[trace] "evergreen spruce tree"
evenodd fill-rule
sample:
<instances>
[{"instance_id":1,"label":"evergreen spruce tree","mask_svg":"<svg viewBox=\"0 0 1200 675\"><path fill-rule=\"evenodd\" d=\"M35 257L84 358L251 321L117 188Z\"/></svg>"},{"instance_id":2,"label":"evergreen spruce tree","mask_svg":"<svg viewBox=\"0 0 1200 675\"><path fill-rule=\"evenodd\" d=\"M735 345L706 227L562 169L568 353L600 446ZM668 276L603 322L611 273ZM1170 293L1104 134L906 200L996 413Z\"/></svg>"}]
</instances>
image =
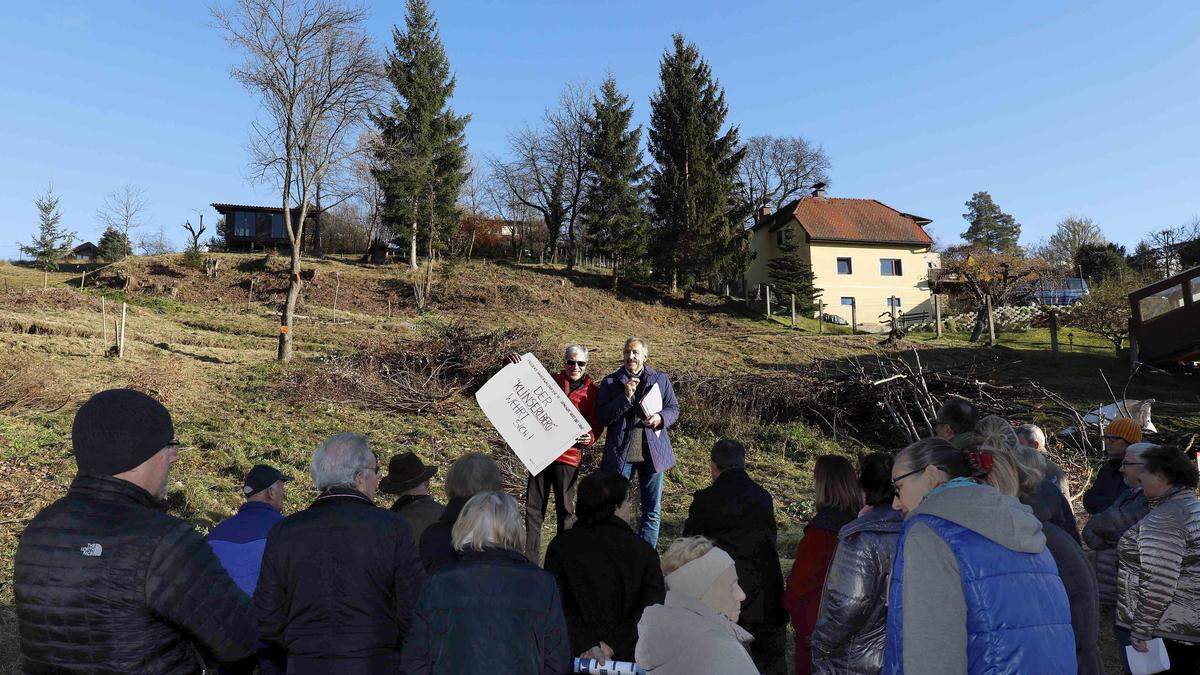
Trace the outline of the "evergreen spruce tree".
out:
<instances>
[{"instance_id":1,"label":"evergreen spruce tree","mask_svg":"<svg viewBox=\"0 0 1200 675\"><path fill-rule=\"evenodd\" d=\"M101 259L112 262L118 261L132 255L132 246L127 236L120 230L113 226L109 226L103 232L97 246Z\"/></svg>"},{"instance_id":2,"label":"evergreen spruce tree","mask_svg":"<svg viewBox=\"0 0 1200 675\"><path fill-rule=\"evenodd\" d=\"M651 201L655 217L654 258L659 268L670 275L673 291L682 283L687 301L696 282L728 269L728 260L736 252L737 220L728 216L728 200L736 182L736 171L744 151L739 147L737 127L732 127L722 133L728 111L723 90L713 78L709 64L702 58L694 44L686 42L681 34L673 35L673 50L664 54L660 64L660 87L651 98L651 123L649 131L649 149L655 163L650 182Z\"/></svg>"},{"instance_id":3,"label":"evergreen spruce tree","mask_svg":"<svg viewBox=\"0 0 1200 675\"><path fill-rule=\"evenodd\" d=\"M997 253L1015 253L1018 249L1018 243L1021 227L1013 216L1002 211L994 202L989 193L982 191L974 194L966 204L969 211L962 216L969 224L968 229L960 235L969 243L980 246Z\"/></svg>"},{"instance_id":4,"label":"evergreen spruce tree","mask_svg":"<svg viewBox=\"0 0 1200 675\"><path fill-rule=\"evenodd\" d=\"M802 254L799 248L793 244L788 243L779 248L782 254L768 262L768 273L771 283L773 297L777 298L776 308L790 310L788 295L795 295L796 311L804 315L812 315L818 307L817 297L822 290L814 287L814 274L810 263Z\"/></svg>"},{"instance_id":5,"label":"evergreen spruce tree","mask_svg":"<svg viewBox=\"0 0 1200 675\"><path fill-rule=\"evenodd\" d=\"M49 185L45 193L35 198L35 204L39 215L38 233L26 244L20 244L19 247L23 254L30 256L39 268L47 273L57 268L58 263L70 254L76 233L67 231L61 224L62 217L59 208L59 199L53 192L53 187Z\"/></svg>"},{"instance_id":6,"label":"evergreen spruce tree","mask_svg":"<svg viewBox=\"0 0 1200 675\"><path fill-rule=\"evenodd\" d=\"M466 179L467 151L465 140L465 127L471 116L457 116L448 104L456 85L428 0L408 0L404 30L393 26L393 49L388 52L386 74L395 92L387 111L373 117L382 137L376 152L382 168L375 172L384 196L381 214L384 225L397 236L410 240L410 261L415 268L418 239L424 236L428 253L443 246L457 224L456 202L461 186Z\"/></svg>"},{"instance_id":7,"label":"evergreen spruce tree","mask_svg":"<svg viewBox=\"0 0 1200 675\"><path fill-rule=\"evenodd\" d=\"M644 183L648 169L642 164L640 147L641 127L630 128L633 110L628 97L619 91L614 76L610 73L603 82L598 96L593 99L593 111L586 121L587 134L586 155L587 170L585 199L581 215L587 228L590 243L596 250L610 256L612 263L612 283L615 291L622 275L629 276L645 254L648 217L643 201Z\"/></svg>"}]
</instances>

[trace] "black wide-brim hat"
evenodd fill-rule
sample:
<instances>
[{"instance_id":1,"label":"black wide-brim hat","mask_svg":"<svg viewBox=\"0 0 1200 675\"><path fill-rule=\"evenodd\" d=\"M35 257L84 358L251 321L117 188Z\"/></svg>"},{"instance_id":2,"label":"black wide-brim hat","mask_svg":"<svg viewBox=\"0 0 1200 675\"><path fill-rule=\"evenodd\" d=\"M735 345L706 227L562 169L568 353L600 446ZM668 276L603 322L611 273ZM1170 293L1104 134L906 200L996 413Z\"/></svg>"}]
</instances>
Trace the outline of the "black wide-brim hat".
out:
<instances>
[{"instance_id":1,"label":"black wide-brim hat","mask_svg":"<svg viewBox=\"0 0 1200 675\"><path fill-rule=\"evenodd\" d=\"M389 461L387 474L380 482L378 490L384 493L400 495L427 481L437 474L437 467L426 466L413 452L406 452L392 457Z\"/></svg>"}]
</instances>

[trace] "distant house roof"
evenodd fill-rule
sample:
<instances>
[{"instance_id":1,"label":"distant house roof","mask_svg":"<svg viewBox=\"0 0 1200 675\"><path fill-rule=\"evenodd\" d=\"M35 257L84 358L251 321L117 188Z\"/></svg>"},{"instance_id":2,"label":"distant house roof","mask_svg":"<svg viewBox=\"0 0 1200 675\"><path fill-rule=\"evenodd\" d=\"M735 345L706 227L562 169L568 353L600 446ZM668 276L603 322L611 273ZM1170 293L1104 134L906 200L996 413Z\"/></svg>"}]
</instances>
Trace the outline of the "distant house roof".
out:
<instances>
[{"instance_id":1,"label":"distant house roof","mask_svg":"<svg viewBox=\"0 0 1200 675\"><path fill-rule=\"evenodd\" d=\"M755 230L766 227L773 231L778 229L795 218L811 240L893 244L930 245L934 242L922 227L930 223L930 219L898 211L876 200L869 199L836 198L807 196L790 203L755 226Z\"/></svg>"},{"instance_id":2,"label":"distant house roof","mask_svg":"<svg viewBox=\"0 0 1200 675\"><path fill-rule=\"evenodd\" d=\"M98 247L92 242L88 241L77 246L72 249L72 254L77 256L84 255L98 255L99 251Z\"/></svg>"},{"instance_id":3,"label":"distant house roof","mask_svg":"<svg viewBox=\"0 0 1200 675\"><path fill-rule=\"evenodd\" d=\"M211 206L217 211L222 214L232 211L252 211L274 213L283 213L283 208L276 206L265 206L221 203L212 203ZM316 208L311 205L308 207L311 213ZM292 207L293 212L299 209L297 207Z\"/></svg>"}]
</instances>

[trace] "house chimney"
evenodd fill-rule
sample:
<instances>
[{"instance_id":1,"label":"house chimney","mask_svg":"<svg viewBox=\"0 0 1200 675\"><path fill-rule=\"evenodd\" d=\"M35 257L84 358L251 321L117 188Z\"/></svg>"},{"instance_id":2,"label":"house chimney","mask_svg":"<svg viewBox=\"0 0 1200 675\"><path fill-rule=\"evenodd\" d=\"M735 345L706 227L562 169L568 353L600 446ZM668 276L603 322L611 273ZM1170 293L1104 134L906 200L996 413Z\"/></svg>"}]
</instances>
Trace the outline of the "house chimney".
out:
<instances>
[{"instance_id":1,"label":"house chimney","mask_svg":"<svg viewBox=\"0 0 1200 675\"><path fill-rule=\"evenodd\" d=\"M825 194L826 183L818 181L813 186L812 193L812 197L817 198L823 198Z\"/></svg>"}]
</instances>

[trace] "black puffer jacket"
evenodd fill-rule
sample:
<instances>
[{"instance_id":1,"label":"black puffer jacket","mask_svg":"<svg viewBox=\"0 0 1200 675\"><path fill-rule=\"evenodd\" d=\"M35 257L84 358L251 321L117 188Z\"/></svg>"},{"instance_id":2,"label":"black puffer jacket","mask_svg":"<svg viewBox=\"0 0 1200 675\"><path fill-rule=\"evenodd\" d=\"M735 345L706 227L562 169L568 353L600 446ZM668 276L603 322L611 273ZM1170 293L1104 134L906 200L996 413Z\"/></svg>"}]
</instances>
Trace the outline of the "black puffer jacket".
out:
<instances>
[{"instance_id":1,"label":"black puffer jacket","mask_svg":"<svg viewBox=\"0 0 1200 675\"><path fill-rule=\"evenodd\" d=\"M903 517L900 512L886 506L878 506L844 526L839 533L839 543L825 580L816 626L812 639L813 673L850 673L877 674L882 669L886 627L888 583L900 533L903 527Z\"/></svg>"},{"instance_id":2,"label":"black puffer jacket","mask_svg":"<svg viewBox=\"0 0 1200 675\"><path fill-rule=\"evenodd\" d=\"M255 653L256 635L248 599L234 584L206 542L188 523L162 512L159 502L144 489L114 477L81 475L75 479L66 495L40 512L24 531L15 557L14 588L24 673L197 673L203 668L202 657L218 661L238 661Z\"/></svg>"},{"instance_id":3,"label":"black puffer jacket","mask_svg":"<svg viewBox=\"0 0 1200 675\"><path fill-rule=\"evenodd\" d=\"M1099 591L1099 600L1101 605L1114 606L1117 598L1118 557L1117 546L1123 534L1149 512L1150 507L1142 490L1138 488L1122 493L1109 508L1091 517L1083 530L1083 537L1087 544L1096 553L1094 562Z\"/></svg>"},{"instance_id":4,"label":"black puffer jacket","mask_svg":"<svg viewBox=\"0 0 1200 675\"><path fill-rule=\"evenodd\" d=\"M374 505L367 497L352 489L334 488L323 493L310 507L279 522L269 533L254 601L262 640L287 650L288 674L336 672L343 675L394 671L425 575L412 540L410 526L400 515Z\"/></svg>"},{"instance_id":5,"label":"black puffer jacket","mask_svg":"<svg viewBox=\"0 0 1200 675\"><path fill-rule=\"evenodd\" d=\"M429 577L413 616L412 628L405 643L401 671L407 675L478 673L525 675L568 673L571 669L570 642L556 582L552 576L531 563L520 553L503 549L489 549L482 552L466 552L457 561L442 566Z\"/></svg>"}]
</instances>

